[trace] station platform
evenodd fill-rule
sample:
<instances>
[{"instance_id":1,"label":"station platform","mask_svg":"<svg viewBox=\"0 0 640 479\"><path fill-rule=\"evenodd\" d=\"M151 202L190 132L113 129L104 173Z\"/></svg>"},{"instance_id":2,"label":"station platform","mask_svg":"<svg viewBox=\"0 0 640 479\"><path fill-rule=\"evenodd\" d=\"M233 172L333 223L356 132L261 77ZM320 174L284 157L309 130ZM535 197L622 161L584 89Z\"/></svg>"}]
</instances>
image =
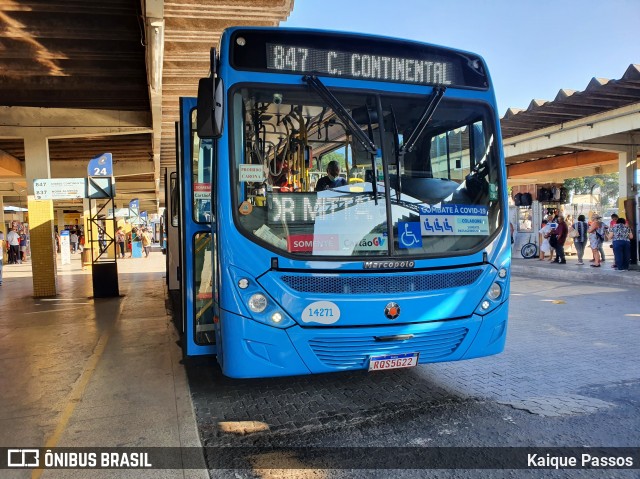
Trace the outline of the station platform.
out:
<instances>
[{"instance_id":1,"label":"station platform","mask_svg":"<svg viewBox=\"0 0 640 479\"><path fill-rule=\"evenodd\" d=\"M566 264L551 263L546 259L542 261L537 258L525 259L520 256L519 251L514 250L511 269L513 274L526 277L532 277L571 281L582 281L594 284L610 284L634 286L640 286L640 270L637 265L630 265L629 271L618 271L612 268L614 261L613 250L609 247L609 243L605 243L604 247L605 255L605 260L599 268L593 268L590 261L593 257L590 249L585 250L583 259L584 265L578 265L577 254L566 255Z\"/></svg>"},{"instance_id":2,"label":"station platform","mask_svg":"<svg viewBox=\"0 0 640 479\"><path fill-rule=\"evenodd\" d=\"M0 294L0 447L174 447L197 448L201 446L181 351L177 344L178 336L166 307L165 256L155 251L147 258L118 260L120 298L92 299L91 267L83 270L79 254L72 255L71 264L62 266L58 260L58 297L45 299L32 297L31 265L27 262L19 265L5 265ZM35 470L5 470L2 477L39 478L103 477L208 478L203 459L202 468L185 470Z\"/></svg>"}]
</instances>

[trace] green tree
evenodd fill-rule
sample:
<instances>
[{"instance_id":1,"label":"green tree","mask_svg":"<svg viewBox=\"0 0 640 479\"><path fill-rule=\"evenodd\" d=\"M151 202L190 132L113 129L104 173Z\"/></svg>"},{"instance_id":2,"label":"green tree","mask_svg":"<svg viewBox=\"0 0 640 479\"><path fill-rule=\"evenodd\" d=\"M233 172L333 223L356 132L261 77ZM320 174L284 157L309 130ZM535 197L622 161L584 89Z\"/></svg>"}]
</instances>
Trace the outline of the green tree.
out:
<instances>
[{"instance_id":1,"label":"green tree","mask_svg":"<svg viewBox=\"0 0 640 479\"><path fill-rule=\"evenodd\" d=\"M342 172L345 168L345 158L344 154L339 153L335 151L322 155L321 160L320 171L326 172L327 166L329 162L334 160L338 162Z\"/></svg>"},{"instance_id":2,"label":"green tree","mask_svg":"<svg viewBox=\"0 0 640 479\"><path fill-rule=\"evenodd\" d=\"M587 177L571 178L564 180L564 187L572 191L576 194L593 194L599 191L600 195L600 207L603 209L608 206L617 204L619 197L619 173L612 173L610 174L589 176Z\"/></svg>"}]
</instances>

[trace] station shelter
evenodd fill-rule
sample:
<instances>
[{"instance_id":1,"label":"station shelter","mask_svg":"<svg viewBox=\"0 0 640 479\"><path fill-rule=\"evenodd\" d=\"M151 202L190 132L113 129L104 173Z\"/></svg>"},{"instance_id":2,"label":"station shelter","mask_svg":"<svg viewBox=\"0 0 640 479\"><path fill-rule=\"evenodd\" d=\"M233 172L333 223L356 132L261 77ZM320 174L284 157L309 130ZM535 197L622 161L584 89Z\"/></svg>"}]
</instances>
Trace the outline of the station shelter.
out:
<instances>
[{"instance_id":1,"label":"station shelter","mask_svg":"<svg viewBox=\"0 0 640 479\"><path fill-rule=\"evenodd\" d=\"M640 141L640 65L631 64L620 78L615 80L593 78L583 91L561 89L553 101L533 100L526 110L509 109L501 122L508 181L511 191L510 221L515 227L514 255L518 257L521 245L537 239L537 232L544 217L554 210L576 217L582 213L588 220L591 214L598 214L607 220L614 211L634 225L635 237L632 248L632 263L638 259L638 160ZM585 194L576 195L561 190L565 179L587 177L615 172L619 174L619 200L617 205L603 207L600 198L601 191L596 187ZM530 204L516 205L514 199L517 193L531 199ZM540 190L562 192L550 197Z\"/></svg>"}]
</instances>

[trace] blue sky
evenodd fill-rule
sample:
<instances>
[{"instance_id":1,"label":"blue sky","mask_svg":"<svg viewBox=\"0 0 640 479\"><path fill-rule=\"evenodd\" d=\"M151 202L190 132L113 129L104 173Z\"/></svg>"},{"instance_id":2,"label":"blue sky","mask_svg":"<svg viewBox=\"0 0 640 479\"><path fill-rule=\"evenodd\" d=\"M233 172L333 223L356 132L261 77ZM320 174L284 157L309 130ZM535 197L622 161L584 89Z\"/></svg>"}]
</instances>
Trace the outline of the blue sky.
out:
<instances>
[{"instance_id":1,"label":"blue sky","mask_svg":"<svg viewBox=\"0 0 640 479\"><path fill-rule=\"evenodd\" d=\"M500 117L509 107L526 108L533 99L553 100L560 88L584 90L593 77L619 79L631 63L640 63L640 37L637 30L640 17L640 0L439 0L295 0L294 9L283 27L321 28L378 34L449 46L478 53L486 59L495 87Z\"/></svg>"}]
</instances>

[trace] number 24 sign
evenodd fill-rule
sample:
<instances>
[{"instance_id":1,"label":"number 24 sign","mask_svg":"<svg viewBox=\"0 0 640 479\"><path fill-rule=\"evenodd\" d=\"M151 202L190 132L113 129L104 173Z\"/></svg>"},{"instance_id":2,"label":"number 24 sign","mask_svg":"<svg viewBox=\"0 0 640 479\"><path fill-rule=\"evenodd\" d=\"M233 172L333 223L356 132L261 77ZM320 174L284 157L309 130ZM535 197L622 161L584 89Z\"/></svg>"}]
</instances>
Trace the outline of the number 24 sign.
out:
<instances>
[{"instance_id":1,"label":"number 24 sign","mask_svg":"<svg viewBox=\"0 0 640 479\"><path fill-rule=\"evenodd\" d=\"M113 176L112 153L104 153L91 159L88 166L88 176Z\"/></svg>"}]
</instances>

